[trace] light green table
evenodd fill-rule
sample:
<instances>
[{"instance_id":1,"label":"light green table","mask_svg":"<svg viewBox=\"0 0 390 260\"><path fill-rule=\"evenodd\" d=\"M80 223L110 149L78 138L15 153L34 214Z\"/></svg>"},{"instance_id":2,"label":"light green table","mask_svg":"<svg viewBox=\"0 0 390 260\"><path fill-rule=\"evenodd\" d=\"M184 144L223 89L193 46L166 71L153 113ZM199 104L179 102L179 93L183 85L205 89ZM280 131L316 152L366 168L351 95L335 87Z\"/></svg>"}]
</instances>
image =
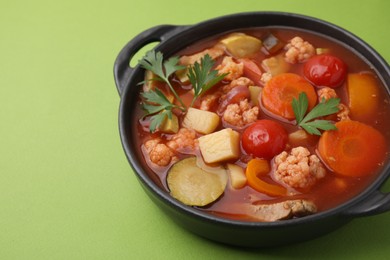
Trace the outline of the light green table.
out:
<instances>
[{"instance_id":1,"label":"light green table","mask_svg":"<svg viewBox=\"0 0 390 260\"><path fill-rule=\"evenodd\" d=\"M384 259L390 255L390 213L355 220L337 231L313 241L287 247L256 250L233 248L210 242L193 235L175 225L152 204L143 192L132 172L122 150L117 127L117 116L119 101L113 78L113 62L124 44L143 30L159 24L191 24L217 16L238 12L268 10L295 12L324 19L350 30L374 47L389 63L390 59L390 15L390 0L345 1L335 0L318 1L306 0L209 0L182 1L174 0L116 0L82 1L16 0L1 2L0 7L0 222L0 259L263 259ZM383 190L390 191L389 180Z\"/></svg>"}]
</instances>

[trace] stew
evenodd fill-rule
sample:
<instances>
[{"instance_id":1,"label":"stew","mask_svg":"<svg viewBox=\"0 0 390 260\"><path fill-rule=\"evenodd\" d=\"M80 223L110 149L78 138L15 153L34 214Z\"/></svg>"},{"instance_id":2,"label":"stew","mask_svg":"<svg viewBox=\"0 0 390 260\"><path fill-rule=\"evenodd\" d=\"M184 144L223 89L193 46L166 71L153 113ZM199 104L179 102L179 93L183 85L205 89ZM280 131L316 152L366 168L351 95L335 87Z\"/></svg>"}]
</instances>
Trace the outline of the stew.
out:
<instances>
[{"instance_id":1,"label":"stew","mask_svg":"<svg viewBox=\"0 0 390 260\"><path fill-rule=\"evenodd\" d=\"M390 131L390 99L380 78L365 60L347 46L324 36L310 32L287 28L271 27L247 29L216 36L188 46L173 57L164 57L164 53L149 51L139 63L146 71L140 98L139 115L137 123L139 145L152 178L176 199L185 204L222 217L251 221L272 221L300 217L329 209L345 202L358 194L372 182L388 159Z\"/></svg>"}]
</instances>

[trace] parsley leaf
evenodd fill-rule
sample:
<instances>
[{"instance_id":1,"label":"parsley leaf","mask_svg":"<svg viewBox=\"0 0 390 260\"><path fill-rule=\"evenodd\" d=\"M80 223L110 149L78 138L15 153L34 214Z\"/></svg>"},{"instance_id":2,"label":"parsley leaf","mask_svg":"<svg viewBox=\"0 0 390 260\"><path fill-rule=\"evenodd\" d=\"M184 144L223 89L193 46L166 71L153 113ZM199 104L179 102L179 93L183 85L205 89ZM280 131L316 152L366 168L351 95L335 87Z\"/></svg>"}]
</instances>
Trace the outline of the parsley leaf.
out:
<instances>
[{"instance_id":1,"label":"parsley leaf","mask_svg":"<svg viewBox=\"0 0 390 260\"><path fill-rule=\"evenodd\" d=\"M308 99L306 93L302 92L299 95L298 100L294 98L292 104L293 109L296 119L297 125L301 127L310 134L321 135L320 130L335 130L336 128L334 124L330 120L316 119L318 118L336 113L340 110L338 106L340 102L340 98L331 98L327 100L322 99L320 103L315 106L310 112L306 114L308 107Z\"/></svg>"},{"instance_id":2,"label":"parsley leaf","mask_svg":"<svg viewBox=\"0 0 390 260\"><path fill-rule=\"evenodd\" d=\"M182 110L185 110L185 106L184 104L171 84L169 78L173 73L177 71L185 68L184 66L178 65L179 57L172 57L166 61L163 61L163 55L160 51L156 53L153 49L152 51L148 51L145 55L139 62L142 68L149 70L159 77L158 79L150 79L153 80L159 80L163 81L167 84L177 100L179 101L182 107Z\"/></svg>"},{"instance_id":3,"label":"parsley leaf","mask_svg":"<svg viewBox=\"0 0 390 260\"><path fill-rule=\"evenodd\" d=\"M227 73L219 75L217 70L212 70L213 65L214 67L214 62L210 56L207 53L202 59L201 57L200 63L196 62L193 66L191 66L188 72L188 77L192 85L194 92L194 97L192 101L191 106L192 106L197 97L198 97L223 79L227 74Z\"/></svg>"},{"instance_id":4,"label":"parsley leaf","mask_svg":"<svg viewBox=\"0 0 390 260\"><path fill-rule=\"evenodd\" d=\"M145 117L151 115L151 123L149 128L151 132L154 132L158 126L162 124L167 116L170 120L172 117L172 109L178 107L171 103L160 90L156 88L156 89L152 91L144 92L140 95L146 100L143 103L142 107L146 112Z\"/></svg>"}]
</instances>

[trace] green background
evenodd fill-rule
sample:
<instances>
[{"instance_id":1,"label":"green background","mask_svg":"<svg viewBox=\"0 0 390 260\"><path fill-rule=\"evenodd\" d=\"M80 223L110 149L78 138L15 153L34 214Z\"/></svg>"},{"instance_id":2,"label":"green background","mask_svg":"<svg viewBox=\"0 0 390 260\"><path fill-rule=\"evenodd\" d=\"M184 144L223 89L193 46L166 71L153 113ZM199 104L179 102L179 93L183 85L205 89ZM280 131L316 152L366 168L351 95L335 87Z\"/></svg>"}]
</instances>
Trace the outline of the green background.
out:
<instances>
[{"instance_id":1,"label":"green background","mask_svg":"<svg viewBox=\"0 0 390 260\"><path fill-rule=\"evenodd\" d=\"M60 1L46 0L26 1L17 0L9 1L1 0L0 7L0 221L0 259L264 259L384 259L390 255L390 213L358 219L330 234L309 242L284 247L253 250L224 246L198 237L178 227L155 206L144 193L132 172L121 146L117 125L119 98L114 82L113 64L118 52L128 41L147 28L161 24L191 24L218 16L237 12L269 10L294 12L317 17L329 21L347 29L362 38L372 46L389 62L390 58L389 35L390 15L390 0L341 1L337 0L316 1L308 0L201 0L188 1L168 0L110 0L88 1L74 0ZM390 192L390 180L382 189Z\"/></svg>"}]
</instances>

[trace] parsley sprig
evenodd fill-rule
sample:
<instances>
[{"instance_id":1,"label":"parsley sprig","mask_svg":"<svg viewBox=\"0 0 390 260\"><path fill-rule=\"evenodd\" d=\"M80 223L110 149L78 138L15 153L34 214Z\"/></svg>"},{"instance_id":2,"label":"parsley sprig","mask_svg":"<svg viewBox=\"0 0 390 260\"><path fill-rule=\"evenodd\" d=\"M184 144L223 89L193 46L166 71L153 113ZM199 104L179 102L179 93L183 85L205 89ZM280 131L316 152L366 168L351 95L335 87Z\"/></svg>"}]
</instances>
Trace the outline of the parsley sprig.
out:
<instances>
[{"instance_id":1,"label":"parsley sprig","mask_svg":"<svg viewBox=\"0 0 390 260\"><path fill-rule=\"evenodd\" d=\"M184 66L178 65L179 57L173 57L163 62L163 54L160 52L150 51L138 62L143 68L152 72L159 77L150 79L152 81L163 81L167 84L177 100L179 100L182 107L181 109L185 111L185 106L184 104L171 84L169 80L170 76L177 71L185 68Z\"/></svg>"},{"instance_id":2,"label":"parsley sprig","mask_svg":"<svg viewBox=\"0 0 390 260\"><path fill-rule=\"evenodd\" d=\"M164 61L162 52L149 51L139 62L141 67L154 73L158 77L150 79L152 81L162 81L166 83L180 105L178 105L168 100L162 91L156 88L141 94L145 101L142 106L146 112L145 116L151 116L150 131L153 132L162 124L167 117L170 119L172 118L172 110L176 108L186 112L187 108L173 87L170 81L170 77L177 71L187 68L178 64L180 58L175 56ZM227 74L218 75L218 71L212 69L214 65L213 60L207 53L203 58L188 69L188 73L187 75L194 91L194 96L190 105L192 106L197 98L223 79Z\"/></svg>"},{"instance_id":3,"label":"parsley sprig","mask_svg":"<svg viewBox=\"0 0 390 260\"><path fill-rule=\"evenodd\" d=\"M192 101L190 107L192 107L197 97L198 97L223 79L227 74L226 73L219 75L217 70L212 70L213 65L214 67L214 62L210 56L207 54L201 59L200 63L196 62L188 71L188 77L192 85L194 92L194 96Z\"/></svg>"},{"instance_id":4,"label":"parsley sprig","mask_svg":"<svg viewBox=\"0 0 390 260\"><path fill-rule=\"evenodd\" d=\"M327 100L323 98L320 103L315 106L310 112L306 114L308 107L308 99L306 93L302 92L299 95L298 100L294 98L292 104L293 109L296 119L297 125L301 127L305 130L310 134L321 135L320 130L335 130L336 128L332 121L328 120L320 119L315 119L318 118L336 113L339 111L340 98L331 98Z\"/></svg>"}]
</instances>

